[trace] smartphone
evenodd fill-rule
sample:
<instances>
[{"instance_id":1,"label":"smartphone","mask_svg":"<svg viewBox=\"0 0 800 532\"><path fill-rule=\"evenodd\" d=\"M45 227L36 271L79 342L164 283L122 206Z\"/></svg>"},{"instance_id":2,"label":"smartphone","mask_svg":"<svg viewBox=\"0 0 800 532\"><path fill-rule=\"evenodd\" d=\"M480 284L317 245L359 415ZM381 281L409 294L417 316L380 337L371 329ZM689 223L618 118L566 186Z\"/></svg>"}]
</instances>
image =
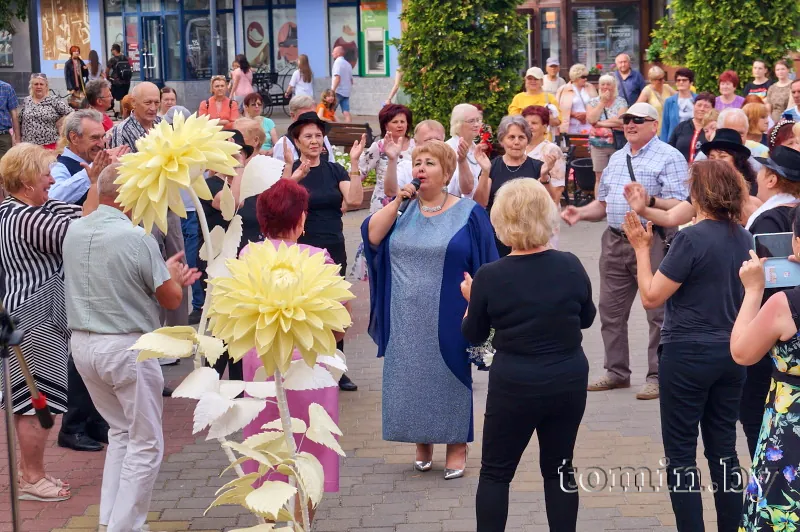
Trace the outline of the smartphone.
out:
<instances>
[{"instance_id":1,"label":"smartphone","mask_svg":"<svg viewBox=\"0 0 800 532\"><path fill-rule=\"evenodd\" d=\"M754 235L754 248L758 257L767 259L764 265L766 288L777 288L794 287L800 285L800 264L788 261L788 257L793 254L792 245L793 234L791 232L783 233L764 234Z\"/></svg>"}]
</instances>

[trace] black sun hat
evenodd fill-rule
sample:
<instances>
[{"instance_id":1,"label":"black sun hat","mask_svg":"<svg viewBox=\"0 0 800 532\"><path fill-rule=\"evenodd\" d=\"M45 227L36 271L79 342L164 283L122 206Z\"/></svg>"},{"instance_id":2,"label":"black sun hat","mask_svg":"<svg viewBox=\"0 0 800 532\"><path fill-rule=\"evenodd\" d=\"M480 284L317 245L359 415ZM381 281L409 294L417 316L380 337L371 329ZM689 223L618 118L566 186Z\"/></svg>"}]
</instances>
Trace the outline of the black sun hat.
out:
<instances>
[{"instance_id":1,"label":"black sun hat","mask_svg":"<svg viewBox=\"0 0 800 532\"><path fill-rule=\"evenodd\" d=\"M319 116L314 112L302 113L287 129L287 137L293 141L295 139L294 132L305 125L311 124L315 124L319 126L323 133L323 135L327 135L329 130L329 123L319 118Z\"/></svg>"},{"instance_id":2,"label":"black sun hat","mask_svg":"<svg viewBox=\"0 0 800 532\"><path fill-rule=\"evenodd\" d=\"M708 157L712 150L720 150L728 152L739 153L750 155L750 150L742 142L741 135L735 130L728 128L721 128L716 130L713 140L705 143L700 148L703 153Z\"/></svg>"},{"instance_id":3,"label":"black sun hat","mask_svg":"<svg viewBox=\"0 0 800 532\"><path fill-rule=\"evenodd\" d=\"M777 146L771 150L770 158L757 158L755 159L763 165L787 180L794 182L800 182L800 153L796 150L783 146Z\"/></svg>"}]
</instances>

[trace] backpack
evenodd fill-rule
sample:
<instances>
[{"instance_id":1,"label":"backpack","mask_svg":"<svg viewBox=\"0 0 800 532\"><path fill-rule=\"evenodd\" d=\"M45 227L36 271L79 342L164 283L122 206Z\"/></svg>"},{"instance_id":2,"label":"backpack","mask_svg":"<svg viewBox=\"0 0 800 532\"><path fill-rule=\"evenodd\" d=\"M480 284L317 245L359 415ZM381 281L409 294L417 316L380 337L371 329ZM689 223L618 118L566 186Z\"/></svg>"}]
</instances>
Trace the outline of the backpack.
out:
<instances>
[{"instance_id":1,"label":"backpack","mask_svg":"<svg viewBox=\"0 0 800 532\"><path fill-rule=\"evenodd\" d=\"M132 71L130 63L125 56L119 56L117 62L115 63L113 71L115 80L120 83L130 83L132 76Z\"/></svg>"}]
</instances>

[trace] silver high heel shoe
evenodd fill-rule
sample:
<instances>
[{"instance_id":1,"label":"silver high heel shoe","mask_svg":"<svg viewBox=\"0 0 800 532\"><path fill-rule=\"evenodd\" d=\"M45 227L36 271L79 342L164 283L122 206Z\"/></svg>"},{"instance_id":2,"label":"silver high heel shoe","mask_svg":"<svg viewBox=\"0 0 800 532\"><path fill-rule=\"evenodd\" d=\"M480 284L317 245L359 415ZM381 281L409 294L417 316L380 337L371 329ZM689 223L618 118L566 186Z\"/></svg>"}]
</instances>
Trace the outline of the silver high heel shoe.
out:
<instances>
[{"instance_id":1,"label":"silver high heel shoe","mask_svg":"<svg viewBox=\"0 0 800 532\"><path fill-rule=\"evenodd\" d=\"M454 469L444 468L444 476L445 480L450 480L459 478L463 477L465 472L469 451L470 446L468 443L465 449L465 454L464 467L460 469Z\"/></svg>"},{"instance_id":2,"label":"silver high heel shoe","mask_svg":"<svg viewBox=\"0 0 800 532\"><path fill-rule=\"evenodd\" d=\"M432 469L432 461L416 461L415 460L414 465L415 470L422 472L426 472Z\"/></svg>"}]
</instances>

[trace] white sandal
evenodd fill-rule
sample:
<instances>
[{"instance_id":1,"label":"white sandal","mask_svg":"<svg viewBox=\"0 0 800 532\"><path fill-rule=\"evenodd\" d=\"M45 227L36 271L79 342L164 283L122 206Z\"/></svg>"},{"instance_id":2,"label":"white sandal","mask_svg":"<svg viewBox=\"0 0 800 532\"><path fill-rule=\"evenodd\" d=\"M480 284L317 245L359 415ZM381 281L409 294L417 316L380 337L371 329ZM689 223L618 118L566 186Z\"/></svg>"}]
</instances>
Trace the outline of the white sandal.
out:
<instances>
[{"instance_id":1,"label":"white sandal","mask_svg":"<svg viewBox=\"0 0 800 532\"><path fill-rule=\"evenodd\" d=\"M20 477L20 492L19 499L24 500L44 502L55 502L67 500L72 496L68 489L58 485L46 477L44 477L34 484L31 484ZM62 495L65 491L68 495Z\"/></svg>"}]
</instances>

